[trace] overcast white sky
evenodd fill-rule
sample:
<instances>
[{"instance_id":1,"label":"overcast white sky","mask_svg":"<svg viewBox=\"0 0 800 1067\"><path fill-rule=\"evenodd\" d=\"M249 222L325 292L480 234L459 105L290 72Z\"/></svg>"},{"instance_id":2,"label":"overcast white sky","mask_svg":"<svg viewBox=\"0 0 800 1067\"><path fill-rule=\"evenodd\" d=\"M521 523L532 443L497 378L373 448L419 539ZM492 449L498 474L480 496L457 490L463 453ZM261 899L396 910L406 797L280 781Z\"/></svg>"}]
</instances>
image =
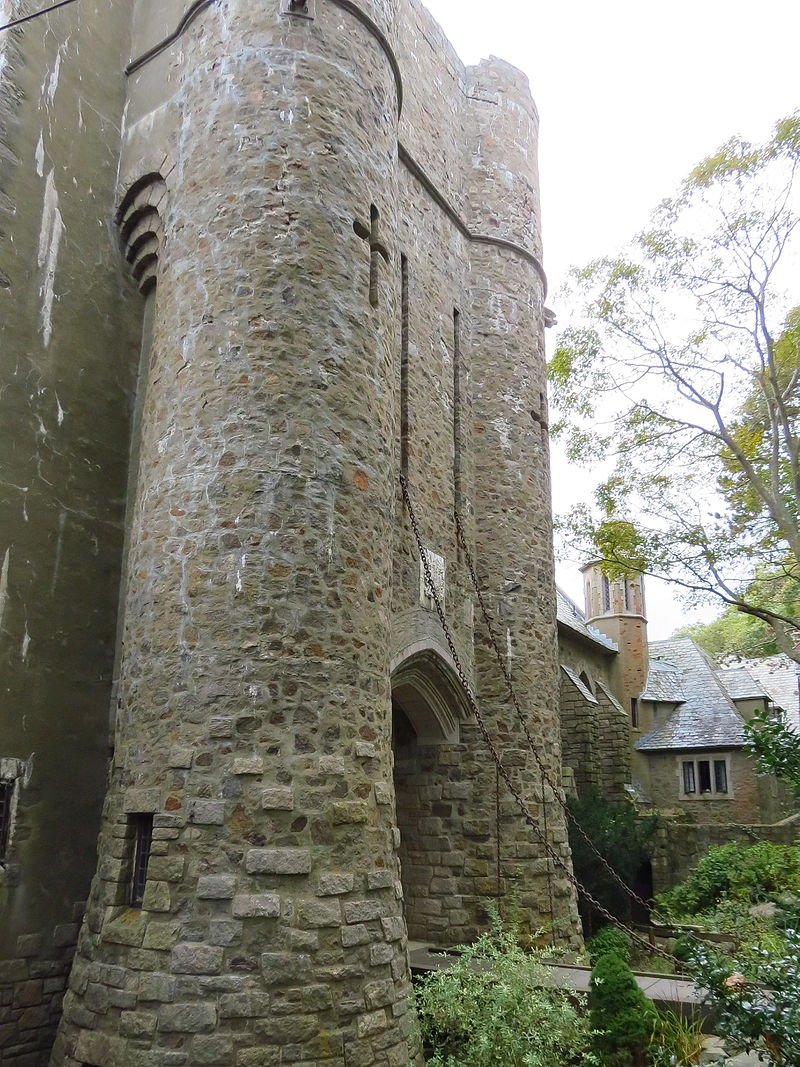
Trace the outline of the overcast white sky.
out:
<instances>
[{"instance_id":1,"label":"overcast white sky","mask_svg":"<svg viewBox=\"0 0 800 1067\"><path fill-rule=\"evenodd\" d=\"M544 5L531 0L425 0L467 64L494 53L527 72L541 118L540 156L545 262L550 282L550 303L558 313L556 295L568 267L616 249L644 224L651 209L674 190L692 166L734 133L757 141L767 135L776 120L800 107L800 1L764 0L758 4L734 0L674 0L669 4L627 0L559 0ZM669 588L652 581L647 585L650 638L665 637L688 619L686 610ZM564 510L581 492L589 493L587 481L572 471L567 478L559 457L554 455L555 510ZM558 567L558 582L582 605L581 582L576 566L565 563Z\"/></svg>"}]
</instances>

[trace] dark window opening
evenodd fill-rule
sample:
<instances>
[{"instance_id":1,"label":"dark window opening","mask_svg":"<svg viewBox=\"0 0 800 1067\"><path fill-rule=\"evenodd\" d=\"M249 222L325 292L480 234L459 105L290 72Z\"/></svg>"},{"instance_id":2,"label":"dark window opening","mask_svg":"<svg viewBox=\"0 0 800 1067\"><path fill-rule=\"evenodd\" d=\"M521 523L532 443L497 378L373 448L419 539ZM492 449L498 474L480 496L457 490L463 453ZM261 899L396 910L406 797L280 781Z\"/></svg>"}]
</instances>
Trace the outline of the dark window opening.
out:
<instances>
[{"instance_id":1,"label":"dark window opening","mask_svg":"<svg viewBox=\"0 0 800 1067\"><path fill-rule=\"evenodd\" d=\"M602 578L602 596L603 612L607 612L610 611L611 604L610 589L610 583L607 576L603 575Z\"/></svg>"},{"instance_id":2,"label":"dark window opening","mask_svg":"<svg viewBox=\"0 0 800 1067\"><path fill-rule=\"evenodd\" d=\"M0 861L6 860L10 839L11 827L11 804L14 786L12 782L0 782Z\"/></svg>"},{"instance_id":3,"label":"dark window opening","mask_svg":"<svg viewBox=\"0 0 800 1067\"><path fill-rule=\"evenodd\" d=\"M133 859L130 892L130 906L136 908L142 907L147 879L147 873L152 844L153 826L153 814L138 813L129 817L133 828Z\"/></svg>"},{"instance_id":4,"label":"dark window opening","mask_svg":"<svg viewBox=\"0 0 800 1067\"><path fill-rule=\"evenodd\" d=\"M691 761L685 761L683 764L683 785L684 793L693 795L696 791L695 770L695 764Z\"/></svg>"},{"instance_id":5,"label":"dark window opening","mask_svg":"<svg viewBox=\"0 0 800 1067\"><path fill-rule=\"evenodd\" d=\"M714 760L714 773L715 791L718 793L728 793L727 770L726 760L722 760Z\"/></svg>"},{"instance_id":6,"label":"dark window opening","mask_svg":"<svg viewBox=\"0 0 800 1067\"><path fill-rule=\"evenodd\" d=\"M631 723L633 728L638 728L639 724L639 711L638 700L636 697L632 697L630 701L631 717Z\"/></svg>"},{"instance_id":7,"label":"dark window opening","mask_svg":"<svg viewBox=\"0 0 800 1067\"><path fill-rule=\"evenodd\" d=\"M588 676L585 671L580 674L580 680L588 691L589 693L593 694L593 690L592 685Z\"/></svg>"},{"instance_id":8,"label":"dark window opening","mask_svg":"<svg viewBox=\"0 0 800 1067\"><path fill-rule=\"evenodd\" d=\"M710 762L707 760L698 761L699 792L702 794L712 792L711 775Z\"/></svg>"}]
</instances>

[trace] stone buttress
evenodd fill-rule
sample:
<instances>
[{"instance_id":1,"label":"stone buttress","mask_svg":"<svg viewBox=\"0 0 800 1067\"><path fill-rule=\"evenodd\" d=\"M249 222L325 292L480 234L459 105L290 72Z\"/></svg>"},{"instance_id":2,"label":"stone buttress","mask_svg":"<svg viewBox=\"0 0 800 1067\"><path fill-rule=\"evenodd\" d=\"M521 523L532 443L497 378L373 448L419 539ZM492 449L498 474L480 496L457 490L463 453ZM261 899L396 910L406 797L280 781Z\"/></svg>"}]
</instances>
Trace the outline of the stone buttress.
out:
<instances>
[{"instance_id":1,"label":"stone buttress","mask_svg":"<svg viewBox=\"0 0 800 1067\"><path fill-rule=\"evenodd\" d=\"M129 187L120 218L131 261L149 241L158 267L130 528L115 752L99 847L100 857L52 1063L61 1066L325 1063L353 1067L418 1063L392 810L388 641L396 418L392 402L397 294L391 266L396 253L397 75L379 38L394 35L395 2L285 4L226 1L187 33L159 91L167 94L154 119L136 120L137 96L153 89L132 79L129 143L143 154L160 123L171 155L161 174ZM130 897L150 849L142 900ZM137 207L142 187L165 188Z\"/></svg>"}]
</instances>

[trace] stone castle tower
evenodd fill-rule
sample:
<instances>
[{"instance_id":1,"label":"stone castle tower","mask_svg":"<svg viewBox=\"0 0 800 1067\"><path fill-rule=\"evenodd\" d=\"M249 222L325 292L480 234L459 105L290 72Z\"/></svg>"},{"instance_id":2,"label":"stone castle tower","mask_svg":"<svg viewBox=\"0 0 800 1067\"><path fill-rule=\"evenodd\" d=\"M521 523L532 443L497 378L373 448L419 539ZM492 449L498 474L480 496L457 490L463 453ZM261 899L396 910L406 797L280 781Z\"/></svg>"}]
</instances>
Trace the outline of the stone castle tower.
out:
<instances>
[{"instance_id":1,"label":"stone castle tower","mask_svg":"<svg viewBox=\"0 0 800 1067\"><path fill-rule=\"evenodd\" d=\"M421 1061L410 996L407 938L450 944L473 937L484 923L483 901L514 889L529 925L553 922L565 940L577 936L571 884L521 821L474 723L426 585L398 483L404 471L460 661L505 765L510 769L566 866L570 862L562 811L540 776L509 703L454 530L457 508L529 725L554 781L560 780L556 641L543 347L544 297L536 165L537 117L525 77L496 58L466 69L418 0L99 0L88 9L76 4L0 37L0 348L4 360L0 631L6 700L0 723L0 787L7 802L0 887L0 1055L1 1063L77 1067L313 1064L365 1067ZM51 1060L50 1050L68 974L69 986Z\"/></svg>"}]
</instances>

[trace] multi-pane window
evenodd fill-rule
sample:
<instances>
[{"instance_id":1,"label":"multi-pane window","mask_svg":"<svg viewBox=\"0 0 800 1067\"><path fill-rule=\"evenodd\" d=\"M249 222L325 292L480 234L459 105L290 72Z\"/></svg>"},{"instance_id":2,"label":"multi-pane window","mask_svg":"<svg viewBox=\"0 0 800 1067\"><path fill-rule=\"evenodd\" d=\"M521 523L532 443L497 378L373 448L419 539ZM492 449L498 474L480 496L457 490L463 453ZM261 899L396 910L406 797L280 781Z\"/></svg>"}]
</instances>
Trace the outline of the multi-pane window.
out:
<instances>
[{"instance_id":1,"label":"multi-pane window","mask_svg":"<svg viewBox=\"0 0 800 1067\"><path fill-rule=\"evenodd\" d=\"M0 861L4 861L7 856L10 841L11 831L12 799L14 786L14 782L0 782Z\"/></svg>"},{"instance_id":2,"label":"multi-pane window","mask_svg":"<svg viewBox=\"0 0 800 1067\"><path fill-rule=\"evenodd\" d=\"M683 760L681 770L681 778L682 796L687 797L729 796L729 773L728 760L724 758L712 758Z\"/></svg>"},{"instance_id":3,"label":"multi-pane window","mask_svg":"<svg viewBox=\"0 0 800 1067\"><path fill-rule=\"evenodd\" d=\"M147 879L147 873L152 844L153 824L153 814L138 813L130 816L130 821L133 828L133 859L131 875L130 894L129 902L131 907L138 908L142 907Z\"/></svg>"}]
</instances>

